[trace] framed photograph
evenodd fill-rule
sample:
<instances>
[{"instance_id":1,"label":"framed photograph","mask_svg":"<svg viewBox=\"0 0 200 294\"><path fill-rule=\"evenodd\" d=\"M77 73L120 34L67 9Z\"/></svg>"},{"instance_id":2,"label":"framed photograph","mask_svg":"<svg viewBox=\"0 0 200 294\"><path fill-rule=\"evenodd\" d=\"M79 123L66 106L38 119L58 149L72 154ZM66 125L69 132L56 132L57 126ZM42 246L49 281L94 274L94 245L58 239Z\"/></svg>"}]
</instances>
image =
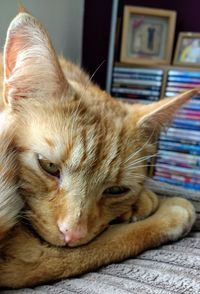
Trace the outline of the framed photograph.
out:
<instances>
[{"instance_id":1,"label":"framed photograph","mask_svg":"<svg viewBox=\"0 0 200 294\"><path fill-rule=\"evenodd\" d=\"M184 32L179 34L178 40L175 52L174 61L173 63L176 65L190 66L195 67L200 67L200 33L196 33Z\"/></svg>"},{"instance_id":2,"label":"framed photograph","mask_svg":"<svg viewBox=\"0 0 200 294\"><path fill-rule=\"evenodd\" d=\"M173 44L175 27L176 17L176 12L174 11L155 9L140 7L129 6L125 6L124 11L122 33L122 39L120 59L121 62L139 64L169 64L171 60L172 48Z\"/></svg>"}]
</instances>

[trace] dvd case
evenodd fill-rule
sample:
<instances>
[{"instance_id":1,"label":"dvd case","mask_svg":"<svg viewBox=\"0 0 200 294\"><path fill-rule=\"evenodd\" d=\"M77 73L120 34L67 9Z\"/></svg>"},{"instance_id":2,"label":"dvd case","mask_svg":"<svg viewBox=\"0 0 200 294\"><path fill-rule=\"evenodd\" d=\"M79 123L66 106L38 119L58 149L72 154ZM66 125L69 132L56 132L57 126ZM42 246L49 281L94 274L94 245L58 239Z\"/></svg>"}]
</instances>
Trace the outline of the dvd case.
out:
<instances>
[{"instance_id":1,"label":"dvd case","mask_svg":"<svg viewBox=\"0 0 200 294\"><path fill-rule=\"evenodd\" d=\"M164 69L148 68L133 67L117 66L113 67L112 81L111 92L112 96L117 98L124 99L129 99L132 103L136 103L140 102L143 103L160 100L161 90L163 81Z\"/></svg>"}]
</instances>

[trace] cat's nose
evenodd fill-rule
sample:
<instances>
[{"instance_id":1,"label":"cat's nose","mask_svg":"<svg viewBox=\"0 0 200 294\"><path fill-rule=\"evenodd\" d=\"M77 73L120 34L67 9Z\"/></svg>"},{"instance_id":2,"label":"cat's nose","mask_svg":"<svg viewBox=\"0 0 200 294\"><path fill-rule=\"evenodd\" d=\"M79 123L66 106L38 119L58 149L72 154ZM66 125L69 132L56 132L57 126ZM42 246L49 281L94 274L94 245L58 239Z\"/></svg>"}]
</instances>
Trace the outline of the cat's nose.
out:
<instances>
[{"instance_id":1,"label":"cat's nose","mask_svg":"<svg viewBox=\"0 0 200 294\"><path fill-rule=\"evenodd\" d=\"M65 224L66 223L58 223L58 227L60 232L63 234L65 243L69 245L74 243L85 237L87 233L87 227L84 225L76 225L76 226L72 228L68 228Z\"/></svg>"}]
</instances>

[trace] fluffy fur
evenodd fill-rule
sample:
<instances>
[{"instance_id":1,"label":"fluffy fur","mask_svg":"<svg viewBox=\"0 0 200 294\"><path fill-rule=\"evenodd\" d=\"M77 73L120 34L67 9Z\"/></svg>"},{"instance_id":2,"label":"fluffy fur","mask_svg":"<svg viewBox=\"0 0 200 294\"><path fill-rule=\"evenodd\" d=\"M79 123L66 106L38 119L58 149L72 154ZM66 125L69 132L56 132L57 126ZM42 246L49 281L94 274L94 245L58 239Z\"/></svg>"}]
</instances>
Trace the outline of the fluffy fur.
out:
<instances>
[{"instance_id":1,"label":"fluffy fur","mask_svg":"<svg viewBox=\"0 0 200 294\"><path fill-rule=\"evenodd\" d=\"M16 164L16 154L13 148L12 144L13 134L13 130L7 129L2 122L1 126L2 130L0 136L0 196L0 239L2 239L10 229L10 228L14 226L17 220L18 213L22 207L22 201L17 192Z\"/></svg>"},{"instance_id":2,"label":"fluffy fur","mask_svg":"<svg viewBox=\"0 0 200 294\"><path fill-rule=\"evenodd\" d=\"M59 62L47 34L39 22L30 14L23 12L16 16L9 27L4 52L4 88L3 95L5 106L3 113L4 119L14 125L14 141L1 138L2 156L8 160L7 169L13 171L13 159L12 147L16 150L19 170L20 188L18 196L16 192L15 174L6 182L6 186L0 195L0 228L2 232L9 229L13 225L21 204L21 196L24 203L24 210L28 225L19 224L14 227L3 241L0 256L0 287L21 287L79 274L100 266L135 255L148 248L152 248L170 240L177 240L189 231L195 219L194 209L188 201L178 198L159 200L155 194L145 189L143 185L146 174L146 160L153 156L155 134L164 125L170 121L174 112L191 97L196 94L196 90L189 91L174 98L169 98L147 106L123 104L111 98L108 94L92 84L88 77L79 68L61 58ZM47 174L38 163L38 154L59 167L61 174L60 179ZM123 195L109 195L105 190L114 186L124 186L130 189ZM122 220L141 220L154 213L145 220L135 223L109 226L110 222L118 218ZM77 248L60 248L67 245L71 247L86 244Z\"/></svg>"}]
</instances>

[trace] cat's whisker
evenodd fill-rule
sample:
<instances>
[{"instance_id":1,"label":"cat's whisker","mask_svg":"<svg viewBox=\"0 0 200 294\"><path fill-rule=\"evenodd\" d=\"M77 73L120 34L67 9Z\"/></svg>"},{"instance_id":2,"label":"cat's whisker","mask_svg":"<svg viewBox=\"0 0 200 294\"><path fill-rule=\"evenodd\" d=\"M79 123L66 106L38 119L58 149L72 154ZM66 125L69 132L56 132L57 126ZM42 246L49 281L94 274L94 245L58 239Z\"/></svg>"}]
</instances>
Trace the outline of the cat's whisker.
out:
<instances>
[{"instance_id":1,"label":"cat's whisker","mask_svg":"<svg viewBox=\"0 0 200 294\"><path fill-rule=\"evenodd\" d=\"M93 78L98 71L105 62L107 60L103 60L93 73L90 77L89 80L91 82Z\"/></svg>"},{"instance_id":2,"label":"cat's whisker","mask_svg":"<svg viewBox=\"0 0 200 294\"><path fill-rule=\"evenodd\" d=\"M126 167L129 168L134 168L132 167L137 166L137 164L148 160L152 158L154 158L158 155L157 154L156 152L155 154L146 156L139 158L136 160L127 164Z\"/></svg>"},{"instance_id":3,"label":"cat's whisker","mask_svg":"<svg viewBox=\"0 0 200 294\"><path fill-rule=\"evenodd\" d=\"M135 173L131 174L135 176L133 177L139 177L143 178L147 176L146 175L138 173Z\"/></svg>"},{"instance_id":4,"label":"cat's whisker","mask_svg":"<svg viewBox=\"0 0 200 294\"><path fill-rule=\"evenodd\" d=\"M83 92L80 98L81 99L84 97L91 82L93 78L98 71L105 62L105 60L103 60L100 64L95 70L91 76L89 78L86 84Z\"/></svg>"},{"instance_id":5,"label":"cat's whisker","mask_svg":"<svg viewBox=\"0 0 200 294\"><path fill-rule=\"evenodd\" d=\"M153 164L146 164L142 165L138 165L127 169L126 172L128 172L132 174L133 175L134 175L134 171L141 168L147 168L154 167L157 165Z\"/></svg>"},{"instance_id":6,"label":"cat's whisker","mask_svg":"<svg viewBox=\"0 0 200 294\"><path fill-rule=\"evenodd\" d=\"M143 165L139 165L132 168L134 169L144 167L154 167L157 165L153 164L147 164Z\"/></svg>"},{"instance_id":7,"label":"cat's whisker","mask_svg":"<svg viewBox=\"0 0 200 294\"><path fill-rule=\"evenodd\" d=\"M139 158L134 161L133 160L133 164L139 163L140 162L145 161L157 156L157 153L154 154L145 156Z\"/></svg>"},{"instance_id":8,"label":"cat's whisker","mask_svg":"<svg viewBox=\"0 0 200 294\"><path fill-rule=\"evenodd\" d=\"M146 177L146 175L133 172L130 172L132 178L133 177L142 178Z\"/></svg>"}]
</instances>

